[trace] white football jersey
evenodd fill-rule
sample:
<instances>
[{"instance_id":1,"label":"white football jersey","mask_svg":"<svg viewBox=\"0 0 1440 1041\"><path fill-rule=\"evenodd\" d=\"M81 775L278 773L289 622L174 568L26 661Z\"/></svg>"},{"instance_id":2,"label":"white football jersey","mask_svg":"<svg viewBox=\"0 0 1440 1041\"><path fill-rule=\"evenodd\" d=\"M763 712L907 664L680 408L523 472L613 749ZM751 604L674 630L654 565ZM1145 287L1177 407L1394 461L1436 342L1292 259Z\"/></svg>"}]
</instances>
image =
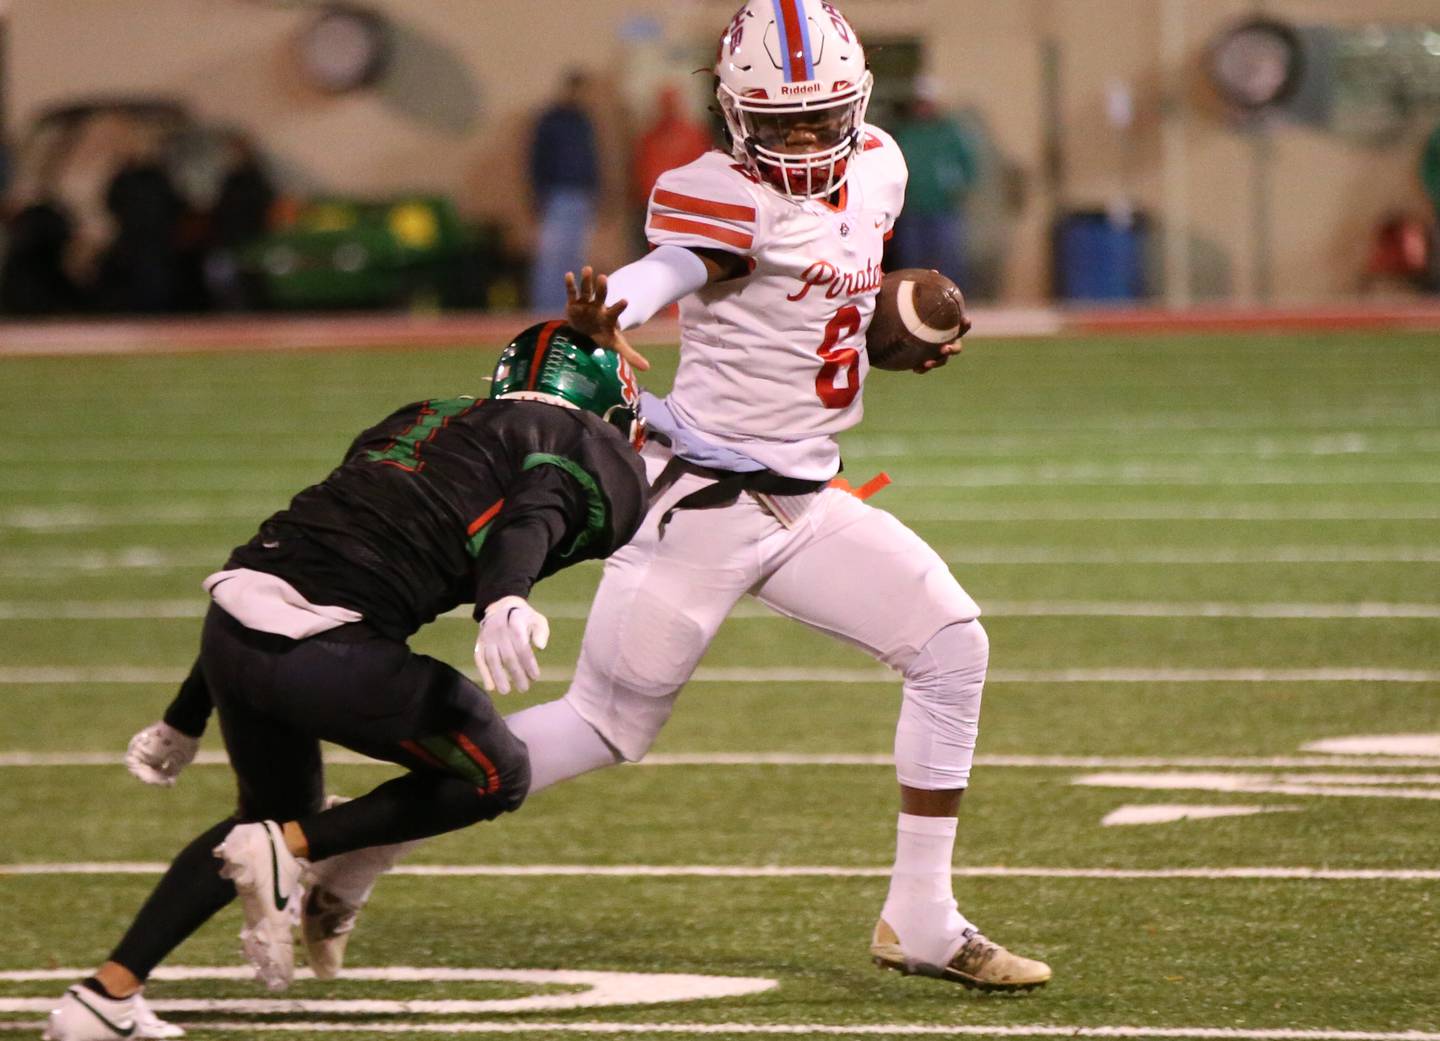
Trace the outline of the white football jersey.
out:
<instances>
[{"instance_id":1,"label":"white football jersey","mask_svg":"<svg viewBox=\"0 0 1440 1041\"><path fill-rule=\"evenodd\" d=\"M652 244L724 250L748 258L750 275L707 286L680 302L681 358L669 405L678 418L710 440L743 453L782 475L809 480L829 479L839 470L839 448L834 436L859 422L863 413L861 387L868 369L864 340L882 278L882 250L903 204L907 170L895 140L876 127L866 125L836 206L821 200L792 200L759 182L730 155L716 150L660 176L648 202L647 235Z\"/></svg>"}]
</instances>

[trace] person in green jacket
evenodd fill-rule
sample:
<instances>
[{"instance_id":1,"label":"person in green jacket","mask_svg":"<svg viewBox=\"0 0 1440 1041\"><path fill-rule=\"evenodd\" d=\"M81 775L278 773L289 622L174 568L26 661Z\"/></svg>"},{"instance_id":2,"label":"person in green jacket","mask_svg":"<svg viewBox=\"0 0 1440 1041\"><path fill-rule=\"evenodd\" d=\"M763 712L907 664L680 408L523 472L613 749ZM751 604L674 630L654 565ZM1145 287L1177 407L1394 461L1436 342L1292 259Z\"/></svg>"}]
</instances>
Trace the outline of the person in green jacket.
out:
<instances>
[{"instance_id":1,"label":"person in green jacket","mask_svg":"<svg viewBox=\"0 0 1440 1041\"><path fill-rule=\"evenodd\" d=\"M903 213L895 225L894 266L898 268L934 268L964 287L966 271L964 200L979 175L978 149L972 138L955 119L945 114L939 104L938 85L926 76L916 79L913 99L907 116L893 131L910 172Z\"/></svg>"}]
</instances>

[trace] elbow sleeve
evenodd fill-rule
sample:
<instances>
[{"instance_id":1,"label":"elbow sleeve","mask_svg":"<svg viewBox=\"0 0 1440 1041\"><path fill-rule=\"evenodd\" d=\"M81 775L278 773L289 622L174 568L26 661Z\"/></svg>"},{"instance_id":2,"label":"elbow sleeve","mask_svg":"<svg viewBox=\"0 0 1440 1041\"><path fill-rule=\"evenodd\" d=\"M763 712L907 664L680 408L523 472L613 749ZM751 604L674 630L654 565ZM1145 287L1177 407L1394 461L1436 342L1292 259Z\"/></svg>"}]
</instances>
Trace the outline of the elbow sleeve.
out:
<instances>
[{"instance_id":1,"label":"elbow sleeve","mask_svg":"<svg viewBox=\"0 0 1440 1041\"><path fill-rule=\"evenodd\" d=\"M623 299L628 303L620 318L620 329L628 329L640 325L662 309L704 286L708 282L709 274L704 262L692 250L676 245L661 245L646 256L620 268L608 276L606 306Z\"/></svg>"}]
</instances>

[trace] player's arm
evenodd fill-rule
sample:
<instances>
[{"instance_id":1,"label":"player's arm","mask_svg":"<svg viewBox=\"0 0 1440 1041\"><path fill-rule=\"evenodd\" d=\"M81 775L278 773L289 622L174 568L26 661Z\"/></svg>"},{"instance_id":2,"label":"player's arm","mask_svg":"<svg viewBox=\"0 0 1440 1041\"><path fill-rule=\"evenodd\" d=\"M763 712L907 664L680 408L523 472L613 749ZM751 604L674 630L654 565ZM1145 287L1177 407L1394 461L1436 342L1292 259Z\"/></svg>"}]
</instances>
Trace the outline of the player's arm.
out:
<instances>
[{"instance_id":1,"label":"player's arm","mask_svg":"<svg viewBox=\"0 0 1440 1041\"><path fill-rule=\"evenodd\" d=\"M132 737L125 756L126 767L133 775L146 783L161 786L173 786L181 771L193 760L213 706L201 669L197 660L160 721L147 726Z\"/></svg>"},{"instance_id":2,"label":"player's arm","mask_svg":"<svg viewBox=\"0 0 1440 1041\"><path fill-rule=\"evenodd\" d=\"M475 617L480 626L475 646L475 659L484 689L506 694L513 684L524 692L540 674L533 648L543 649L548 641L548 620L528 604L528 595L535 582L546 573L546 565L553 553L577 542L585 534L591 515L585 490L562 467L537 463L507 493L501 510L488 529L475 566Z\"/></svg>"},{"instance_id":3,"label":"player's arm","mask_svg":"<svg viewBox=\"0 0 1440 1041\"><path fill-rule=\"evenodd\" d=\"M655 185L647 209L646 234L654 249L649 254L603 277L582 271L578 280L567 275L570 298L566 320L604 345L620 351L639 369L648 368L648 362L638 361L622 332L641 324L663 309L707 285L748 275L760 233L760 210L742 179L700 162L666 172Z\"/></svg>"}]
</instances>

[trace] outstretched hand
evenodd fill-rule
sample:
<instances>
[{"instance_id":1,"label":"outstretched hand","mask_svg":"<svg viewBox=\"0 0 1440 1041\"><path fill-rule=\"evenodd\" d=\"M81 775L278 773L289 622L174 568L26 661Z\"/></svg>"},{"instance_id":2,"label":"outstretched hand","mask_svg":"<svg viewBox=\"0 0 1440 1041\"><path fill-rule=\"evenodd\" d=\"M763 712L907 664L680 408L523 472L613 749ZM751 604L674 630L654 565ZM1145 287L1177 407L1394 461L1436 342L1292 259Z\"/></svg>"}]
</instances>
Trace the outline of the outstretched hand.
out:
<instances>
[{"instance_id":1,"label":"outstretched hand","mask_svg":"<svg viewBox=\"0 0 1440 1041\"><path fill-rule=\"evenodd\" d=\"M621 355L638 371L647 371L651 364L629 344L619 328L619 318L629 301L621 300L608 307L605 306L607 280L605 274L598 274L588 265L581 269L578 285L574 272L567 272L565 279L567 294L566 321L573 328L588 335L598 344Z\"/></svg>"}]
</instances>

